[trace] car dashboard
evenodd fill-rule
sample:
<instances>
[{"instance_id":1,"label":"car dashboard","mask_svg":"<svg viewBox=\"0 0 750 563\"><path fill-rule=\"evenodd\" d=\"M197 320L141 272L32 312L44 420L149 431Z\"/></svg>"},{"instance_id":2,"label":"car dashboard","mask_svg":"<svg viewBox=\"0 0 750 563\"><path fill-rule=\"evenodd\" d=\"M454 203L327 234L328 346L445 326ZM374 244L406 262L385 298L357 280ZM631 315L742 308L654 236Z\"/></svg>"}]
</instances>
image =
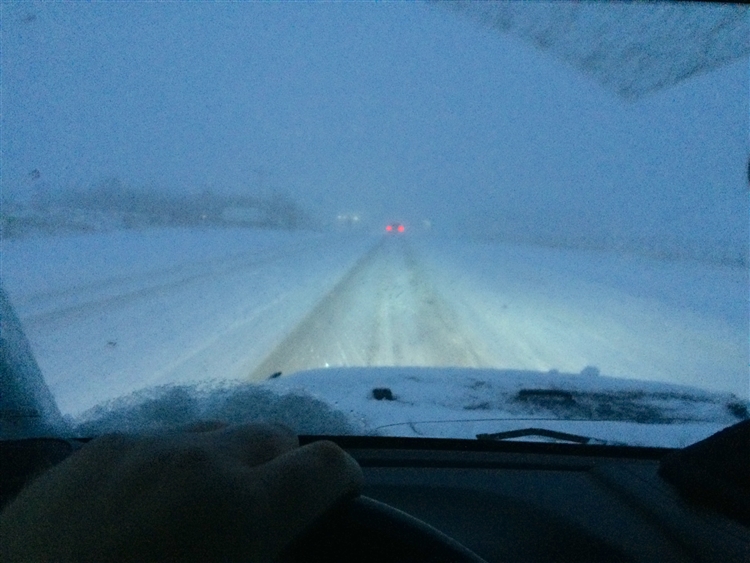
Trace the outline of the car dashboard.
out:
<instances>
[{"instance_id":1,"label":"car dashboard","mask_svg":"<svg viewBox=\"0 0 750 563\"><path fill-rule=\"evenodd\" d=\"M352 455L362 467L365 478L363 495L397 509L450 537L485 561L559 561L660 561L747 561L750 554L750 529L738 521L688 501L658 473L661 460L673 451L668 449L530 442L501 442L413 438L301 436L301 444L320 439L332 439ZM410 540L381 529L345 531L340 523L312 531L300 546L283 560L319 560L398 561L439 560L438 555L404 550ZM83 444L81 440L33 439L0 442L0 489L2 503L7 503L32 476L57 463ZM317 536L336 536L321 544Z\"/></svg>"},{"instance_id":2,"label":"car dashboard","mask_svg":"<svg viewBox=\"0 0 750 563\"><path fill-rule=\"evenodd\" d=\"M658 473L660 459L671 450L659 449L536 443L513 443L487 444L455 440L389 439L378 448L379 439L368 440L342 439L342 444L362 466L366 480L364 494L400 509L434 526L489 561L747 561L750 554L750 532L741 524L687 503Z\"/></svg>"}]
</instances>

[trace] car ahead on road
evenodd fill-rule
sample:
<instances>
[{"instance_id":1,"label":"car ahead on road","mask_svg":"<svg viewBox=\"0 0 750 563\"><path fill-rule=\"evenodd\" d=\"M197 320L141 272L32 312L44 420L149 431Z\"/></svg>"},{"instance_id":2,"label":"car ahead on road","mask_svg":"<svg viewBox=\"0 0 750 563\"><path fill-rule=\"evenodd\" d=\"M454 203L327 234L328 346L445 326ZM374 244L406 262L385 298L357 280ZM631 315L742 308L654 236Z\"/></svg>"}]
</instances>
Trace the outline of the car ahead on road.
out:
<instances>
[{"instance_id":1,"label":"car ahead on road","mask_svg":"<svg viewBox=\"0 0 750 563\"><path fill-rule=\"evenodd\" d=\"M398 195L474 240L473 249L504 243L513 256L521 243L560 250L552 260L571 271L576 248L593 252L598 265L608 263L613 247L631 259L643 252L675 265L658 285L664 300L652 300L656 311L678 297L675 280L685 271L708 277L735 259L721 252L737 233L726 227L720 246L701 253L699 235L711 236L727 217L747 222L744 186L737 209L721 172L746 158L745 133L723 126L746 121L746 97L723 104L741 64L741 96L745 96L748 14L744 6L683 3L476 3L417 4L74 4L4 5L4 71L11 75L4 90L4 179L14 165L34 169L17 183L27 201L12 201L29 225L42 225L19 275L45 269L39 255L65 217L49 210L78 200L91 246L166 225L184 236L213 233L221 226L218 187L178 197L183 213L175 217L168 190L151 198L117 181L104 181L96 197L57 201L38 158L57 170L62 187L120 170L158 168L148 185L242 186L244 202L280 229L269 238L287 241L293 228L317 224L286 197L263 195L287 185L302 185L300 201L342 199L358 208ZM285 548L280 561L746 561L750 550L750 427L747 397L651 377L608 377L592 366L565 371L549 360L564 346L554 333L540 351L537 339L491 343L512 361L492 366L408 355L409 337L386 342L388 365L367 363L368 344L343 368L322 361L292 375L270 366L267 382L217 385L199 350L184 350L192 380L165 381L168 366L154 365L135 394L100 402L82 414L59 407L69 378L51 376L60 357L72 354L83 378L114 386L113 356L127 345L113 336L93 354L61 349L56 339L39 340L40 326L69 333L62 311L82 316L78 296L50 271L38 293L18 305L0 288L0 507L99 436L117 432L149 437L208 420L285 423L307 444L331 439L358 461L364 475L363 495L335 506ZM480 327L497 321L509 334L527 327L546 335L552 318L561 317L567 333L601 342L611 337L624 365L652 352L654 375L679 353L667 339L632 346L620 324L607 334L587 322L601 304L602 288L613 283L599 269L574 293L556 301L558 282L538 262L523 281L548 288L527 318L510 317L514 302L527 299L522 287L508 286L483 262L504 301L499 314L474 310ZM113 250L97 268L126 265L100 285L83 275L78 285L97 294L94 315L76 328L81 346L99 335L100 319L135 295L155 299L146 316L115 309L116 329L137 334L154 316L176 325L160 297L196 279L210 279L221 291L265 274L280 257L273 253L253 258L253 276L236 275L236 263L251 261L238 252L197 276L186 261L158 264L166 282L132 287L134 255ZM439 319L451 327L463 311L436 305L448 298L427 291L416 266L402 272L394 259L376 287L394 306L367 314L384 332L428 339ZM344 306L315 317L315 300L296 298L282 283L302 270L273 278L256 336L267 348L250 359L241 353L249 345L218 321L212 338L224 343L220 353L248 372L271 355L284 333L267 314L269 309L299 308L311 333L337 321L347 310L368 305L347 294ZM410 333L397 331L390 312L409 310L414 302L423 313ZM340 187L362 176L386 186L368 199ZM699 341L731 334L728 311L698 334ZM376 236L368 248L389 247L388 257L415 259L413 245L389 245ZM628 312L641 287L636 283L618 292L619 311ZM462 304L465 272L444 282ZM696 350L675 364L714 367ZM246 165L258 158L286 163L276 171ZM370 325L340 335L341 344L369 334ZM747 279L747 262L730 270L732 279ZM419 193L395 192L423 177ZM202 294L189 307L210 314ZM190 224L192 216L216 219L217 224ZM687 291L704 305L716 296ZM389 223L385 233L404 233L403 224ZM143 351L134 346L124 351L134 362ZM617 229L601 231L602 213ZM483 224L483 230L464 234L464 226ZM456 331L452 349L467 348ZM664 227L628 232L633 224ZM229 324L252 323L252 313ZM316 260L330 250L320 243ZM689 185L696 169L706 174ZM588 180L601 191L585 192ZM408 288L415 301L401 301ZM641 277L659 277L656 267Z\"/></svg>"}]
</instances>

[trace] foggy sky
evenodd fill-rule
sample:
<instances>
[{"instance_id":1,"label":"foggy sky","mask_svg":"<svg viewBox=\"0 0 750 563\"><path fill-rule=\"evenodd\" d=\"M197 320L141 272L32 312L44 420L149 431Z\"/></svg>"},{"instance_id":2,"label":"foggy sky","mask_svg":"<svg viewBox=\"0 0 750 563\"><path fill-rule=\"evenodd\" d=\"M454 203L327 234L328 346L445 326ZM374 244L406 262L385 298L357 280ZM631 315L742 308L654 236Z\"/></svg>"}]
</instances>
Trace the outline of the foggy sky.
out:
<instances>
[{"instance_id":1,"label":"foggy sky","mask_svg":"<svg viewBox=\"0 0 750 563\"><path fill-rule=\"evenodd\" d=\"M487 29L440 7L409 3L85 3L2 4L2 190L9 193L24 189L30 170L38 169L55 191L84 186L113 175L134 186L174 190L285 191L323 218L358 211L366 220L416 222L427 217L440 230L494 232L504 228L654 233L744 244L747 239L748 57L633 102L624 100L565 63L518 40Z\"/></svg>"}]
</instances>

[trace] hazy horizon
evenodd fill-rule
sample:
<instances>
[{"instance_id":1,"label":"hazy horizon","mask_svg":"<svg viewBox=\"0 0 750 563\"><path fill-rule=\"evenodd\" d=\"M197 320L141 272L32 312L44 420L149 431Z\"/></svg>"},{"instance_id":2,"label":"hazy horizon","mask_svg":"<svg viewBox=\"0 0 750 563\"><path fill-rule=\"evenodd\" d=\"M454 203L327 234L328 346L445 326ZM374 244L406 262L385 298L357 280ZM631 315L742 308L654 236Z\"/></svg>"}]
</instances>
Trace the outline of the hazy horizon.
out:
<instances>
[{"instance_id":1,"label":"hazy horizon","mask_svg":"<svg viewBox=\"0 0 750 563\"><path fill-rule=\"evenodd\" d=\"M2 191L14 195L28 188L29 172L36 169L54 192L90 186L108 177L141 189L194 193L208 188L220 193L285 193L320 219L353 212L372 224L390 220L416 223L428 218L439 232L487 235L516 228L552 235L587 232L597 236L659 236L747 246L748 57L631 102L625 100L566 63L514 37L489 30L438 6L407 3L232 3L212 4L132 3L2 3Z\"/></svg>"}]
</instances>

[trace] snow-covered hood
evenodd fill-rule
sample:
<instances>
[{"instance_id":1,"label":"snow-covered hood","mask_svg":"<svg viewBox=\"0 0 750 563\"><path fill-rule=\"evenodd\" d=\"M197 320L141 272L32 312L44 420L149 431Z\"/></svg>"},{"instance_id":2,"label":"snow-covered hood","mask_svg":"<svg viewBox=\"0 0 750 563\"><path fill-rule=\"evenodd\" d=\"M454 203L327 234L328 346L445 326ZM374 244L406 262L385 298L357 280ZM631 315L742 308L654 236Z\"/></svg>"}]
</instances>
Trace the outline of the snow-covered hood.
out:
<instances>
[{"instance_id":1,"label":"snow-covered hood","mask_svg":"<svg viewBox=\"0 0 750 563\"><path fill-rule=\"evenodd\" d=\"M590 437L593 443L614 443L643 446L684 447L748 416L747 405L732 394L711 392L691 387L603 376L592 366L578 374L513 370L404 367L375 368L328 368L277 376L260 385L223 382L152 387L100 405L69 420L78 435L93 435L110 431L141 431L183 425L199 419L216 419L231 422L263 421L285 424L301 434L343 434L432 437L474 439L479 435L529 428L544 429Z\"/></svg>"}]
</instances>

